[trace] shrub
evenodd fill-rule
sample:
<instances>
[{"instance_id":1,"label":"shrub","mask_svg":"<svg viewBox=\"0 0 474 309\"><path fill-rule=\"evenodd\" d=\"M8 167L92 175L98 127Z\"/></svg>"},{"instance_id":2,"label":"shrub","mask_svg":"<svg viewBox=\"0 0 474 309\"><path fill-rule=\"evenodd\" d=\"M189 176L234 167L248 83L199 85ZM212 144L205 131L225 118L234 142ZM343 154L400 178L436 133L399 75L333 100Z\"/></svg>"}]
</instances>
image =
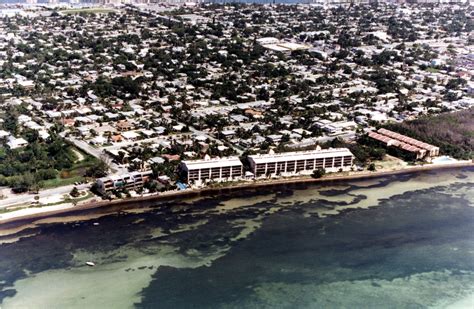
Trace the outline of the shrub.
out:
<instances>
[{"instance_id":1,"label":"shrub","mask_svg":"<svg viewBox=\"0 0 474 309\"><path fill-rule=\"evenodd\" d=\"M71 196L75 198L79 197L80 195L80 193L78 189L76 188L78 187L73 187L73 188L70 193Z\"/></svg>"},{"instance_id":2,"label":"shrub","mask_svg":"<svg viewBox=\"0 0 474 309\"><path fill-rule=\"evenodd\" d=\"M61 171L60 174L60 178L69 178L71 176L69 171Z\"/></svg>"},{"instance_id":3,"label":"shrub","mask_svg":"<svg viewBox=\"0 0 474 309\"><path fill-rule=\"evenodd\" d=\"M321 168L314 170L311 176L314 178L320 178L324 176L325 174L325 170Z\"/></svg>"},{"instance_id":4,"label":"shrub","mask_svg":"<svg viewBox=\"0 0 474 309\"><path fill-rule=\"evenodd\" d=\"M370 163L368 167L368 170L371 171L375 171L376 169L376 167L374 163Z\"/></svg>"}]
</instances>

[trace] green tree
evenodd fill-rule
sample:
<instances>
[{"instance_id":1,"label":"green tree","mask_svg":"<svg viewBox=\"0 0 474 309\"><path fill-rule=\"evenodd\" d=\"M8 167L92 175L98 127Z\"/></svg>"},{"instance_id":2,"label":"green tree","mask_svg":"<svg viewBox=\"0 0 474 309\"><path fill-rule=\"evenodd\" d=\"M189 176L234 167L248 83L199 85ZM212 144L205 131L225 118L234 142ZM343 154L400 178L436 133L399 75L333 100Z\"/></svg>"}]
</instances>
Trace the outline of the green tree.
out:
<instances>
[{"instance_id":1,"label":"green tree","mask_svg":"<svg viewBox=\"0 0 474 309\"><path fill-rule=\"evenodd\" d=\"M324 176L325 174L325 170L323 168L319 168L315 170L314 170L311 176L314 178L320 178Z\"/></svg>"},{"instance_id":2,"label":"green tree","mask_svg":"<svg viewBox=\"0 0 474 309\"><path fill-rule=\"evenodd\" d=\"M97 178L104 177L106 176L109 169L109 167L107 163L103 160L101 160L103 159L99 160L92 166L88 169L86 171L85 175L88 177L92 177Z\"/></svg>"},{"instance_id":3,"label":"green tree","mask_svg":"<svg viewBox=\"0 0 474 309\"><path fill-rule=\"evenodd\" d=\"M73 188L70 192L69 194L73 197L75 198L79 196L80 194L79 189L78 191L77 187L73 187Z\"/></svg>"},{"instance_id":4,"label":"green tree","mask_svg":"<svg viewBox=\"0 0 474 309\"><path fill-rule=\"evenodd\" d=\"M376 171L376 167L374 163L370 163L368 167L368 170L371 171Z\"/></svg>"}]
</instances>

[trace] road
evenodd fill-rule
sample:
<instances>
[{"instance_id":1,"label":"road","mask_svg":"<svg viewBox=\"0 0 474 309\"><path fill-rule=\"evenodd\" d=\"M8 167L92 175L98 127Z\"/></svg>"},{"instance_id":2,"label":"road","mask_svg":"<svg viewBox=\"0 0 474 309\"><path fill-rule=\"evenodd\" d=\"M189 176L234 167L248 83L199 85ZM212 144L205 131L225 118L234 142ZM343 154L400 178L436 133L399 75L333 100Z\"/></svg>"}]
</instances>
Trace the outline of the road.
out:
<instances>
[{"instance_id":1,"label":"road","mask_svg":"<svg viewBox=\"0 0 474 309\"><path fill-rule=\"evenodd\" d=\"M91 184L82 184L77 186L73 185L69 185L43 190L42 190L37 194L23 193L25 194L16 194L12 193L8 195L5 199L0 200L0 209L10 206L24 204L36 201L35 200L35 196L39 196L39 198L47 198L55 195L59 196L70 193L73 188L76 187L80 190L84 190L89 188Z\"/></svg>"},{"instance_id":2,"label":"road","mask_svg":"<svg viewBox=\"0 0 474 309\"><path fill-rule=\"evenodd\" d=\"M72 143L78 148L87 153L99 159L104 159L104 157L110 159L101 149L98 149L93 147L88 143L84 141L76 139L77 138L71 137L63 137L67 140ZM113 160L109 160L108 164L112 172L112 173L119 174L127 173L128 172L127 168L120 166L112 161Z\"/></svg>"},{"instance_id":3,"label":"road","mask_svg":"<svg viewBox=\"0 0 474 309\"><path fill-rule=\"evenodd\" d=\"M77 186L73 185L62 186L54 188L44 190L40 190L39 194L32 194L28 193L22 194L8 193L5 198L0 200L0 208L3 208L14 205L25 204L35 201L34 197L38 195L40 199L55 196L59 196L70 193L74 186L81 190L88 189L91 184L82 184ZM66 137L62 134L64 138L73 144L79 149L99 159L103 159L104 155L102 151L93 147L86 142L70 137ZM126 173L129 171L124 167L119 166L115 163L111 162L107 162L110 168L113 173Z\"/></svg>"}]
</instances>

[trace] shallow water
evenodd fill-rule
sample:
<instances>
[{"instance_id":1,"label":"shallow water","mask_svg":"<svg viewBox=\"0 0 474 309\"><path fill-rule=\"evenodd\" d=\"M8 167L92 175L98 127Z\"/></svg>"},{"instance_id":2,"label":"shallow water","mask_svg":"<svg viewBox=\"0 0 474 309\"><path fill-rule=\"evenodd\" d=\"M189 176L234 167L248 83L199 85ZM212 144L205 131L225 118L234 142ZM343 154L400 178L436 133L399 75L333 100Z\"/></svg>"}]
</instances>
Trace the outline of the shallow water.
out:
<instances>
[{"instance_id":1,"label":"shallow water","mask_svg":"<svg viewBox=\"0 0 474 309\"><path fill-rule=\"evenodd\" d=\"M223 196L170 202L109 214L86 213L77 217L85 221L61 223L41 223L0 237L0 280L2 308L301 308L472 308L474 297L474 168L385 177L376 179L333 183L326 185L299 185L244 191ZM85 266L86 261L95 261L96 267Z\"/></svg>"}]
</instances>

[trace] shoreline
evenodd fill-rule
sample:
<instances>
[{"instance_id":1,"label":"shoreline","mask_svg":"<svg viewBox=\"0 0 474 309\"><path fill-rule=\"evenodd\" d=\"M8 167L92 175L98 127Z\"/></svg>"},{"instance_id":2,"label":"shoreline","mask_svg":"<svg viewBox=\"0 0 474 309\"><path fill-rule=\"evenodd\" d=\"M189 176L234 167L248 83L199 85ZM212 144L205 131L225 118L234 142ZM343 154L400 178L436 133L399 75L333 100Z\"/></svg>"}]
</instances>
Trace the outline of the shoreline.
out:
<instances>
[{"instance_id":1,"label":"shoreline","mask_svg":"<svg viewBox=\"0 0 474 309\"><path fill-rule=\"evenodd\" d=\"M172 201L179 198L191 198L211 196L220 193L229 193L240 190L264 188L275 186L276 187L284 185L328 183L355 180L362 180L394 175L410 174L419 172L440 170L447 169L458 169L468 167L474 167L474 161L465 161L455 163L405 167L401 169L386 171L360 172L350 175L329 174L322 178L300 177L292 177L281 179L273 179L232 184L228 186L218 187L210 187L199 189L190 189L188 190L134 197L109 201L97 201L81 203L75 206L69 205L66 203L57 205L56 209L45 209L54 206L45 206L44 211L27 214L15 213L23 210L13 211L9 217L7 213L0 216L0 230L5 225L20 223L23 221L30 221L63 216L72 215L76 212L99 209L105 209L108 207L120 207L130 206L137 203L152 202L165 202ZM34 208L25 208L25 210Z\"/></svg>"}]
</instances>

